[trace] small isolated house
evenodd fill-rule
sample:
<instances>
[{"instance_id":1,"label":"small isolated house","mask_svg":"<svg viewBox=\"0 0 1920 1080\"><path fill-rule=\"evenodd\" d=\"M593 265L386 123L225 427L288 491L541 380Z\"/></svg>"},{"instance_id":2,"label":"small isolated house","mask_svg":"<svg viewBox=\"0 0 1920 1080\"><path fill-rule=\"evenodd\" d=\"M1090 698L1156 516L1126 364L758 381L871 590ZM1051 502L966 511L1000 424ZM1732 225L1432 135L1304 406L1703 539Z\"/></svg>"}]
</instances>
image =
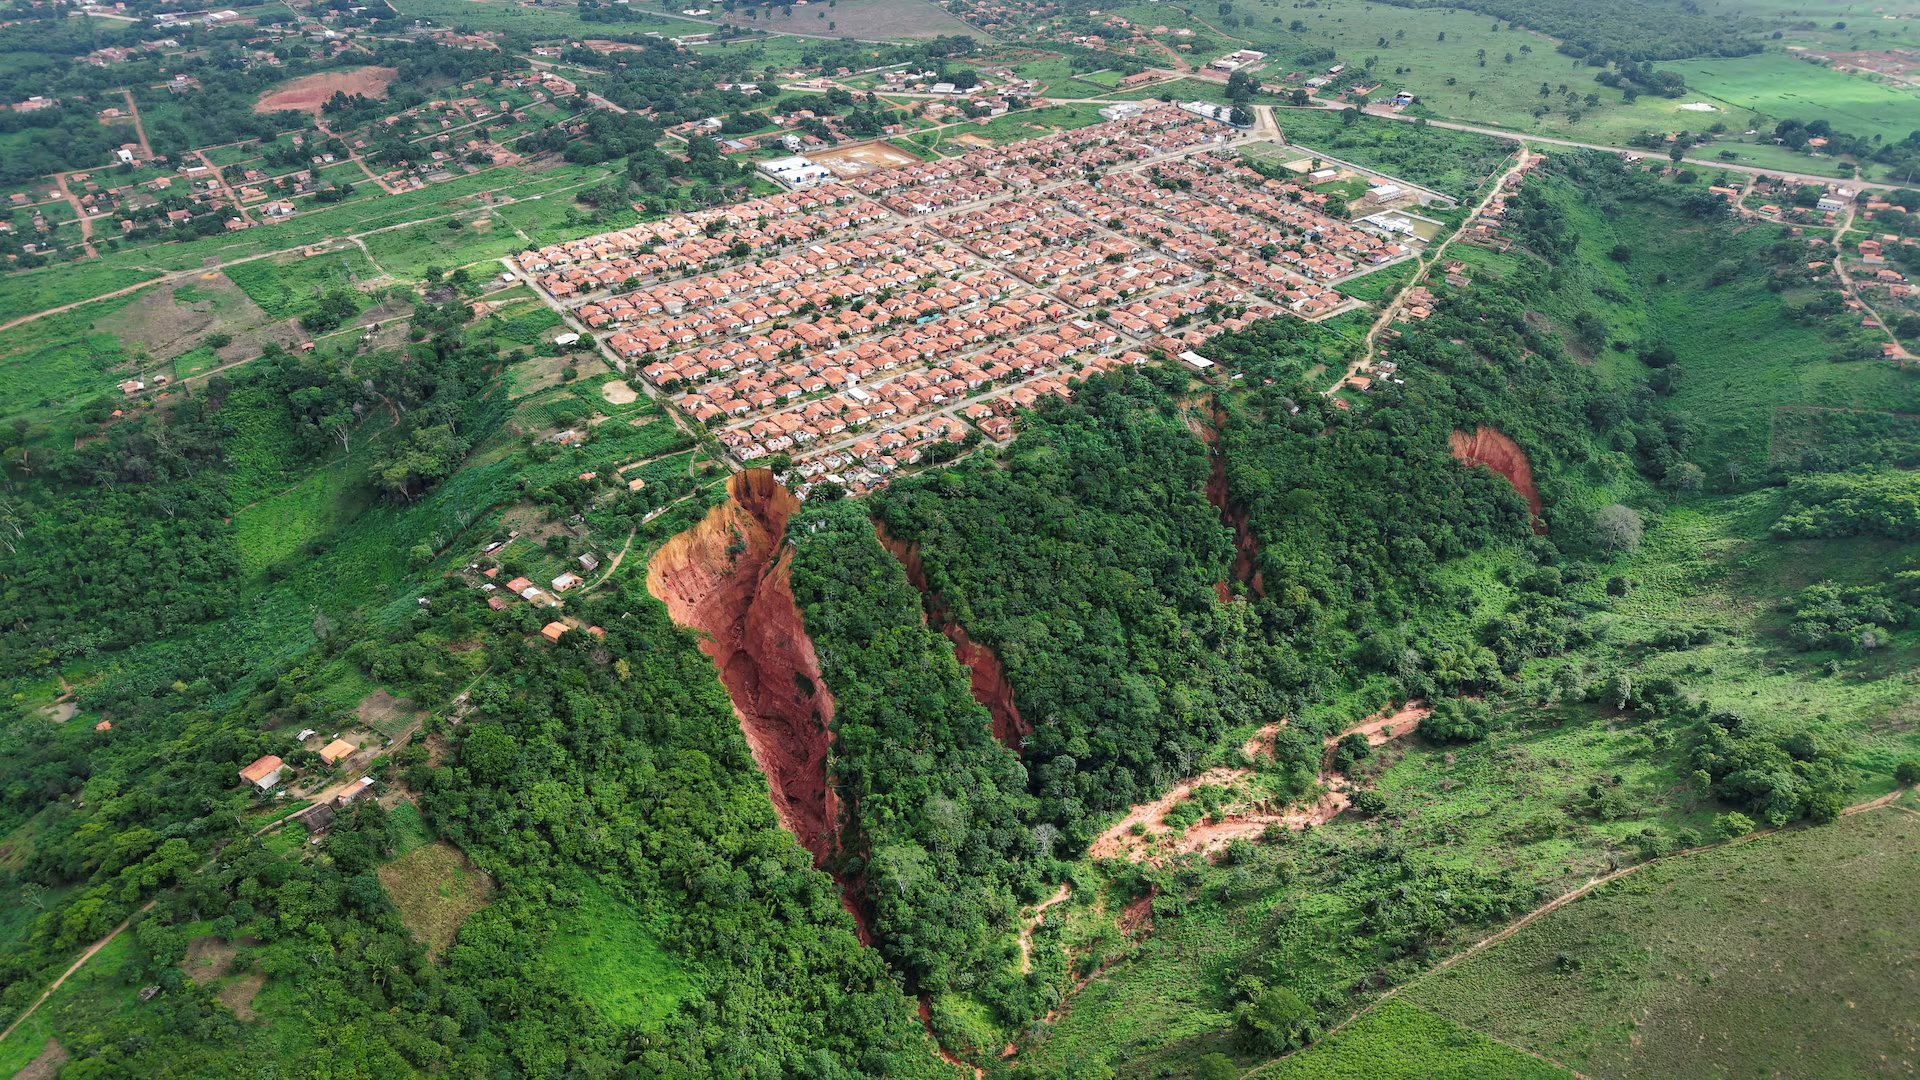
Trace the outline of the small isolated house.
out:
<instances>
[{"instance_id":1,"label":"small isolated house","mask_svg":"<svg viewBox=\"0 0 1920 1080\"><path fill-rule=\"evenodd\" d=\"M551 642L557 642L560 638L569 628L564 622L554 621L545 625L541 632L542 636Z\"/></svg>"},{"instance_id":2,"label":"small isolated house","mask_svg":"<svg viewBox=\"0 0 1920 1080\"><path fill-rule=\"evenodd\" d=\"M335 805L343 807L349 805L372 793L374 782L371 777L363 777L344 790L334 799Z\"/></svg>"},{"instance_id":3,"label":"small isolated house","mask_svg":"<svg viewBox=\"0 0 1920 1080\"><path fill-rule=\"evenodd\" d=\"M342 739L335 739L320 750L319 755L326 764L333 765L350 756L358 749L355 745Z\"/></svg>"},{"instance_id":4,"label":"small isolated house","mask_svg":"<svg viewBox=\"0 0 1920 1080\"><path fill-rule=\"evenodd\" d=\"M583 583L583 579L575 574L567 572L552 580L552 586L555 592L564 592L578 585Z\"/></svg>"},{"instance_id":5,"label":"small isolated house","mask_svg":"<svg viewBox=\"0 0 1920 1080\"><path fill-rule=\"evenodd\" d=\"M532 584L529 580L524 577L516 577L509 582L507 586L508 590L516 594L520 594Z\"/></svg>"},{"instance_id":6,"label":"small isolated house","mask_svg":"<svg viewBox=\"0 0 1920 1080\"><path fill-rule=\"evenodd\" d=\"M271 754L260 758L241 770L239 776L263 792L278 784L284 765L283 760Z\"/></svg>"}]
</instances>

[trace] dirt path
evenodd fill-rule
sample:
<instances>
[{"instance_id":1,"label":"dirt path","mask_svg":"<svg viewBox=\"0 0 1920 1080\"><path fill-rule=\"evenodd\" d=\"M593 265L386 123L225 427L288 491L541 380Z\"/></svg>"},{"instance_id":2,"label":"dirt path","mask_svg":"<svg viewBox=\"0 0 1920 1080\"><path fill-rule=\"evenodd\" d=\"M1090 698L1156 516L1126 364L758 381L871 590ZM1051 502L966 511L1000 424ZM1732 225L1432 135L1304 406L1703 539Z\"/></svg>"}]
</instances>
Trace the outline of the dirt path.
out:
<instances>
[{"instance_id":1,"label":"dirt path","mask_svg":"<svg viewBox=\"0 0 1920 1080\"><path fill-rule=\"evenodd\" d=\"M54 177L58 192L74 211L80 228L83 248L88 258L98 257L97 252L92 243L93 226L87 210L76 195L72 193L68 186L66 173L55 173Z\"/></svg>"},{"instance_id":2,"label":"dirt path","mask_svg":"<svg viewBox=\"0 0 1920 1080\"><path fill-rule=\"evenodd\" d=\"M368 180L376 185L389 194L394 194L395 190L391 186L374 174L370 168L357 152L342 139L342 145L346 147L348 159L359 167ZM330 138L339 138L324 126L316 125L317 131Z\"/></svg>"},{"instance_id":3,"label":"dirt path","mask_svg":"<svg viewBox=\"0 0 1920 1080\"><path fill-rule=\"evenodd\" d=\"M302 252L310 245L303 245L255 253L211 264L178 271L160 271L160 276L135 284L19 317L0 325L0 332L102 300L116 298L156 285L178 281L249 262ZM456 211L406 221L342 237L348 242L359 243L363 238L455 217L466 211ZM560 194L590 185L583 183L557 189L549 194Z\"/></svg>"},{"instance_id":4,"label":"dirt path","mask_svg":"<svg viewBox=\"0 0 1920 1080\"><path fill-rule=\"evenodd\" d=\"M1357 372L1372 361L1377 347L1377 337L1390 323L1405 301L1412 289L1419 285L1430 267L1437 264L1448 247L1465 231L1466 225L1481 213L1505 188L1507 180L1516 175L1528 165L1531 157L1523 139L1520 143L1517 161L1494 182L1487 194L1462 221L1462 225L1451 232L1442 242L1419 257L1414 272L1406 283L1382 309L1380 314L1369 329L1364 340L1365 348L1361 355L1347 366L1340 379L1324 391L1324 396L1332 396Z\"/></svg>"},{"instance_id":5,"label":"dirt path","mask_svg":"<svg viewBox=\"0 0 1920 1080\"><path fill-rule=\"evenodd\" d=\"M589 589L596 587L608 580L619 567L631 548L632 543L637 531L637 524L630 531L620 552L615 555L602 575L590 585Z\"/></svg>"},{"instance_id":6,"label":"dirt path","mask_svg":"<svg viewBox=\"0 0 1920 1080\"><path fill-rule=\"evenodd\" d=\"M1035 907L1032 914L1023 924L1019 940L1021 955L1021 973L1025 974L1031 971L1032 934L1042 922L1047 909L1067 900L1071 894L1070 885L1062 884L1052 896Z\"/></svg>"},{"instance_id":7,"label":"dirt path","mask_svg":"<svg viewBox=\"0 0 1920 1080\"><path fill-rule=\"evenodd\" d=\"M1891 327L1859 290L1846 269L1841 254L1840 243L1854 222L1855 213L1854 204L1849 202L1846 208L1846 217L1835 230L1833 236L1834 249L1832 263L1836 275L1844 288L1845 295L1859 303L1880 330L1892 344L1893 351L1888 358L1897 360L1902 368L1913 357L1893 332Z\"/></svg>"},{"instance_id":8,"label":"dirt path","mask_svg":"<svg viewBox=\"0 0 1920 1080\"><path fill-rule=\"evenodd\" d=\"M150 160L153 156L153 152L141 118L137 104L130 90L123 88L122 92L127 102L129 111L135 125L137 138L142 150L142 160Z\"/></svg>"},{"instance_id":9,"label":"dirt path","mask_svg":"<svg viewBox=\"0 0 1920 1080\"><path fill-rule=\"evenodd\" d=\"M1673 851L1667 855L1628 866L1591 878L1580 886L1550 900L1505 927L1457 952L1416 977L1389 989L1373 1001L1327 1030L1321 1038L1322 1043L1356 1020L1372 1012L1404 990L1444 972L1466 959L1509 938L1523 928L1597 889L1647 867L1717 848L1741 844L1794 827L1794 825L1759 830L1731 840ZM1880 797L1841 809L1841 816L1846 817L1891 805L1907 791L1904 785ZM1579 1076L1577 1072L1534 1051L1515 1046L1520 1050ZM1256 1073L1267 1065L1300 1052L1294 1051L1256 1066L1249 1074ZM1896 810L1908 811L1906 807L1892 806Z\"/></svg>"},{"instance_id":10,"label":"dirt path","mask_svg":"<svg viewBox=\"0 0 1920 1080\"><path fill-rule=\"evenodd\" d=\"M0 1041L4 1041L16 1029L73 974L89 959L129 927L132 917L130 916L104 937L90 946L25 1010L0 1034ZM154 907L158 898L149 901L134 914L141 914Z\"/></svg>"},{"instance_id":11,"label":"dirt path","mask_svg":"<svg viewBox=\"0 0 1920 1080\"><path fill-rule=\"evenodd\" d=\"M222 171L202 150L194 150L194 154L212 173L214 179L233 207L234 214L249 225L254 223L243 206L239 197L226 180Z\"/></svg>"}]
</instances>

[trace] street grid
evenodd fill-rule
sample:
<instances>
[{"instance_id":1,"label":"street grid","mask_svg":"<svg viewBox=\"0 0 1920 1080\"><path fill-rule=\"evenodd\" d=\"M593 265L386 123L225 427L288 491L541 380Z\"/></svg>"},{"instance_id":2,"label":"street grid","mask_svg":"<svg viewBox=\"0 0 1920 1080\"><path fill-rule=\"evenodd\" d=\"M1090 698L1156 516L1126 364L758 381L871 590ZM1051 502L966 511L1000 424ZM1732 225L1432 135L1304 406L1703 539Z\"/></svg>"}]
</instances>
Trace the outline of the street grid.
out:
<instances>
[{"instance_id":1,"label":"street grid","mask_svg":"<svg viewBox=\"0 0 1920 1080\"><path fill-rule=\"evenodd\" d=\"M806 487L830 479L857 493L879 485L896 469L919 462L938 442L1011 438L1013 415L1049 394L1070 398L1074 381L1091 372L1194 353L1210 338L1280 314L1319 320L1364 306L1333 291L1337 283L1415 257L1401 236L1329 215L1311 180L1271 179L1241 161L1244 134L1165 105L1101 124L710 210L526 253L513 262L545 299L573 321L605 335L600 343L623 372L703 425L740 465L787 453ZM1366 197L1356 213L1390 208Z\"/></svg>"}]
</instances>

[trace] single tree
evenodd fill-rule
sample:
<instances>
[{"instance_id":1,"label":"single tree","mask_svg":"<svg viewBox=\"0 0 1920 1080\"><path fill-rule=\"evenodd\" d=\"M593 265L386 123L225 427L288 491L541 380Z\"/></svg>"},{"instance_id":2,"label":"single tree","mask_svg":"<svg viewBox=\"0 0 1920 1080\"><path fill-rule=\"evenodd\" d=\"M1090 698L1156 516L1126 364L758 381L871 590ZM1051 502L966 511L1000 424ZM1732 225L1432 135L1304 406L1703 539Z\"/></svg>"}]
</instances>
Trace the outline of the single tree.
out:
<instances>
[{"instance_id":1,"label":"single tree","mask_svg":"<svg viewBox=\"0 0 1920 1080\"><path fill-rule=\"evenodd\" d=\"M1644 527L1640 515L1632 509L1616 502L1600 508L1594 514L1594 526L1606 553L1610 557L1617 548L1629 556L1636 551L1642 536Z\"/></svg>"}]
</instances>

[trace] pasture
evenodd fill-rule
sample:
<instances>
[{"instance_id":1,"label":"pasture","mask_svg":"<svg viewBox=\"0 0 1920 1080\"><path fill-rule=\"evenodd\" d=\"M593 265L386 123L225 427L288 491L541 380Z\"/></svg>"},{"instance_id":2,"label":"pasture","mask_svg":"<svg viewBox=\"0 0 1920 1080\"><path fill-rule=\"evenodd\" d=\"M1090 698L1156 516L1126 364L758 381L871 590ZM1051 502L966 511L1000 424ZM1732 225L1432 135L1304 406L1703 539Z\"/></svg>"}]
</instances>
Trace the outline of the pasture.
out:
<instances>
[{"instance_id":1,"label":"pasture","mask_svg":"<svg viewBox=\"0 0 1920 1080\"><path fill-rule=\"evenodd\" d=\"M1835 130L1863 136L1879 135L1886 141L1898 141L1920 127L1920 93L1916 89L1875 82L1771 50L1766 53L1738 58L1677 61L1660 66L1680 73L1697 93L1686 98L1726 105L1732 122L1741 122L1743 131L1754 113L1776 121L1789 118L1828 121Z\"/></svg>"},{"instance_id":2,"label":"pasture","mask_svg":"<svg viewBox=\"0 0 1920 1080\"><path fill-rule=\"evenodd\" d=\"M1403 1001L1551 1056L1590 1076L1886 1075L1891 1062L1911 1060L1920 1028L1920 930L1912 919L1909 900L1920 883L1920 818L1908 810L1885 807L1818 828L1800 828L1663 862L1597 890L1451 969L1405 991Z\"/></svg>"},{"instance_id":3,"label":"pasture","mask_svg":"<svg viewBox=\"0 0 1920 1080\"><path fill-rule=\"evenodd\" d=\"M1400 1003L1391 1003L1359 1019L1339 1033L1294 1056L1249 1073L1246 1080L1480 1080L1496 1076L1505 1080L1570 1080L1572 1074L1424 1010Z\"/></svg>"}]
</instances>

